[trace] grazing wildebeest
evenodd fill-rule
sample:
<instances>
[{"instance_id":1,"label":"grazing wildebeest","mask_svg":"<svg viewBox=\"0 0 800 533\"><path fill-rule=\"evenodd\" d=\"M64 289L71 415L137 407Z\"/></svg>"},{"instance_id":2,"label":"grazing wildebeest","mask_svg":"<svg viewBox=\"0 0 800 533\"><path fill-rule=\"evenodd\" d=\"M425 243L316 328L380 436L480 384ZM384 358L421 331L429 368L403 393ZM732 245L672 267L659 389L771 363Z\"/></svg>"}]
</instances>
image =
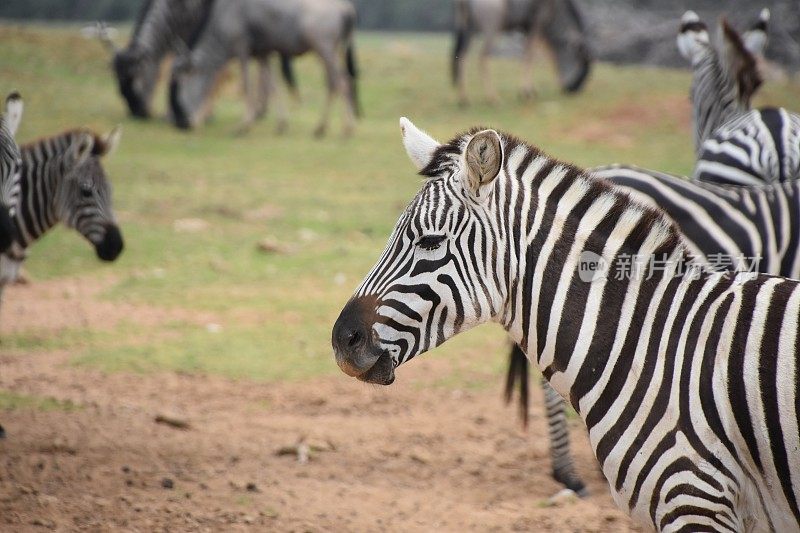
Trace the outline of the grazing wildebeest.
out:
<instances>
[{"instance_id":1,"label":"grazing wildebeest","mask_svg":"<svg viewBox=\"0 0 800 533\"><path fill-rule=\"evenodd\" d=\"M13 92L7 96L4 115L0 115L0 253L6 251L12 244L15 233L12 217L19 200L19 183L22 163L19 148L14 138L22 117L23 103L19 93Z\"/></svg>"},{"instance_id":2,"label":"grazing wildebeest","mask_svg":"<svg viewBox=\"0 0 800 533\"><path fill-rule=\"evenodd\" d=\"M98 25L96 34L113 54L113 67L119 90L127 105L132 116L139 118L148 118L151 114L152 99L164 61L169 55L178 53L184 50L188 41L201 23L209 0L146 0L135 23L130 41L124 49L119 49L110 37L105 25ZM282 56L282 72L289 88L296 95L296 85L289 57ZM266 92L263 87L258 100L258 115L263 115L266 111ZM260 63L260 68L268 68L268 63Z\"/></svg>"},{"instance_id":3,"label":"grazing wildebeest","mask_svg":"<svg viewBox=\"0 0 800 533\"><path fill-rule=\"evenodd\" d=\"M579 11L573 0L455 0L455 42L452 60L452 71L453 83L457 86L460 104L467 104L466 84L464 76L464 64L472 30L478 30L483 36L484 40L480 55L480 70L485 92L491 102L496 102L498 98L488 71L488 57L499 34L508 31L521 31L525 37L524 69L521 96L527 99L534 94L532 75L533 50L536 37L540 35L553 53L562 89L566 92L576 92L583 86L591 68L591 56L587 42L586 31Z\"/></svg>"},{"instance_id":4,"label":"grazing wildebeest","mask_svg":"<svg viewBox=\"0 0 800 533\"><path fill-rule=\"evenodd\" d=\"M262 61L275 52L288 56L296 56L312 51L319 56L325 66L328 94L316 135L321 137L326 131L333 99L340 94L345 102L344 130L346 135L352 132L357 109L355 80L356 74L353 37L356 15L353 5L346 0L229 0L225 2L210 2L202 24L189 43L189 50L177 59L174 65L170 87L170 106L173 121L178 128L188 129L202 123L208 110L208 102L216 79L230 59L236 59L241 63L243 92L246 100L246 109L241 129L247 130L257 115L246 64L250 56ZM262 69L263 85L271 89L272 85L268 71Z\"/></svg>"}]
</instances>

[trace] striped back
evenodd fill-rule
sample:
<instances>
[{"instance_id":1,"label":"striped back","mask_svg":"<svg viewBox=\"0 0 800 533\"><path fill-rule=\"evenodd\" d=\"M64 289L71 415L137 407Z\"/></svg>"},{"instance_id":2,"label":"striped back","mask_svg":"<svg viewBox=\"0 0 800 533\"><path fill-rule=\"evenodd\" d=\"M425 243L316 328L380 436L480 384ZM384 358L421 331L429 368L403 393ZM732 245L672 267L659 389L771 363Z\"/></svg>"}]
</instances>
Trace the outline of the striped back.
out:
<instances>
[{"instance_id":1,"label":"striped back","mask_svg":"<svg viewBox=\"0 0 800 533\"><path fill-rule=\"evenodd\" d=\"M735 118L717 129L712 136L703 143L693 174L696 179L721 184L746 185L755 185L797 180L800 176L800 116L783 108L766 108L750 111Z\"/></svg>"}]
</instances>

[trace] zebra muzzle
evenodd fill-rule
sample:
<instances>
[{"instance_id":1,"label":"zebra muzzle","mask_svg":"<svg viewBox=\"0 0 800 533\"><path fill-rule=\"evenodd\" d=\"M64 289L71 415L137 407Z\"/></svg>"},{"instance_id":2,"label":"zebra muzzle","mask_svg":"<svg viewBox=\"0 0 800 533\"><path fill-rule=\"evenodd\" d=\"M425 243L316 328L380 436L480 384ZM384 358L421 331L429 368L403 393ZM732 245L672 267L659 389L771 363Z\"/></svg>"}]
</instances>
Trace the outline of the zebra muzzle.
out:
<instances>
[{"instance_id":1,"label":"zebra muzzle","mask_svg":"<svg viewBox=\"0 0 800 533\"><path fill-rule=\"evenodd\" d=\"M348 375L370 383L383 384L388 385L394 381L394 365L389 353L377 346L372 331L375 315L375 303L374 298L362 297L351 299L342 311L334 326L332 333L332 344L337 364L344 373Z\"/></svg>"}]
</instances>

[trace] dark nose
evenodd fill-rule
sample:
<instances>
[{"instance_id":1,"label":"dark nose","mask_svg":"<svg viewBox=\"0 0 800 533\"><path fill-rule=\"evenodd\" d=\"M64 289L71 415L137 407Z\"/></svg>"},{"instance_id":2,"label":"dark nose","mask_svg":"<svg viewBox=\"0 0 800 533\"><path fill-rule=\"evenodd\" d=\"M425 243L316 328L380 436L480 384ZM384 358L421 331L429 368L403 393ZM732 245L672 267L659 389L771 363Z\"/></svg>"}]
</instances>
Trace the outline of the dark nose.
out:
<instances>
[{"instance_id":1,"label":"dark nose","mask_svg":"<svg viewBox=\"0 0 800 533\"><path fill-rule=\"evenodd\" d=\"M95 246L97 256L104 261L114 261L121 253L124 247L123 239L119 228L115 225L108 225L106 231L105 236L101 242Z\"/></svg>"},{"instance_id":2,"label":"dark nose","mask_svg":"<svg viewBox=\"0 0 800 533\"><path fill-rule=\"evenodd\" d=\"M338 365L347 374L351 376L358 376L370 369L375 363L379 355L373 354L371 334L375 311L374 300L366 297L358 297L350 300L344 308L334 325L332 333L332 344Z\"/></svg>"},{"instance_id":3,"label":"dark nose","mask_svg":"<svg viewBox=\"0 0 800 533\"><path fill-rule=\"evenodd\" d=\"M15 226L7 208L0 202L0 254L8 250L12 244L15 238L16 232Z\"/></svg>"}]
</instances>

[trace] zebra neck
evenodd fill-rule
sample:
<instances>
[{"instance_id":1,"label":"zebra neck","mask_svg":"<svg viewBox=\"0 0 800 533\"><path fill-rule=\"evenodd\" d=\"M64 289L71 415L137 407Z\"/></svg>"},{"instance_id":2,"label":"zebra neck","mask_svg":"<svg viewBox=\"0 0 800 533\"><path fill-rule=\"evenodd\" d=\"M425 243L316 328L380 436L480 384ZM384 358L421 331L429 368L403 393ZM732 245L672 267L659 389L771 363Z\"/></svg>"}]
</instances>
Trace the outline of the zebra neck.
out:
<instances>
[{"instance_id":1,"label":"zebra neck","mask_svg":"<svg viewBox=\"0 0 800 533\"><path fill-rule=\"evenodd\" d=\"M588 177L576 168L556 163L540 155L519 173L521 189L511 196L521 200L519 222L525 226L521 241L516 248L518 269L511 274L505 312L501 321L514 339L539 366L544 376L550 379L558 392L568 397L584 363L593 359L604 361L621 348L615 344L620 331L642 317L632 317L636 294L642 285L679 279L686 255L685 245L674 226L657 211L640 205L609 187L605 182ZM602 373L583 376L582 386L592 387ZM602 271L590 270L585 264L594 259ZM508 161L514 162L513 152ZM634 357L631 353L619 355Z\"/></svg>"},{"instance_id":2,"label":"zebra neck","mask_svg":"<svg viewBox=\"0 0 800 533\"><path fill-rule=\"evenodd\" d=\"M691 97L693 110L695 149L699 151L703 142L720 126L729 120L748 109L750 103L741 100L735 81L721 64L715 51L709 46L705 54L692 65L694 74L691 91Z\"/></svg>"},{"instance_id":3,"label":"zebra neck","mask_svg":"<svg viewBox=\"0 0 800 533\"><path fill-rule=\"evenodd\" d=\"M20 202L15 214L15 221L18 232L17 240L22 248L27 248L59 222L56 202L57 192L64 173L66 151L71 144L71 137L67 135L43 140L21 147L22 166Z\"/></svg>"}]
</instances>

